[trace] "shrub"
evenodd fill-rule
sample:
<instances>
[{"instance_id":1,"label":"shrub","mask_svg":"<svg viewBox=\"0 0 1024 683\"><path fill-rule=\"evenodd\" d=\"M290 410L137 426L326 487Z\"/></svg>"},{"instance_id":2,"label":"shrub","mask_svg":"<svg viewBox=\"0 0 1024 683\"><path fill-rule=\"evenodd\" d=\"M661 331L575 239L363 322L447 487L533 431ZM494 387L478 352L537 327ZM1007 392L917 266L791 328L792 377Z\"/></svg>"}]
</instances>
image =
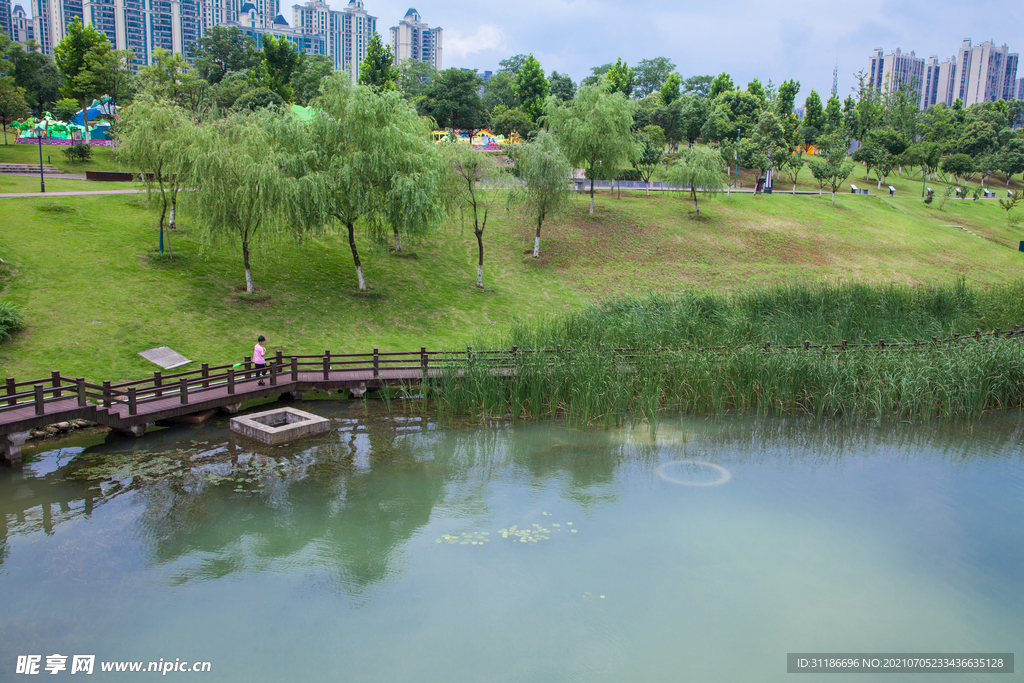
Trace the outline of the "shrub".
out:
<instances>
[{"instance_id":1,"label":"shrub","mask_svg":"<svg viewBox=\"0 0 1024 683\"><path fill-rule=\"evenodd\" d=\"M624 169L617 175L617 180L622 181L643 181L643 178L639 170L635 169Z\"/></svg>"},{"instance_id":2,"label":"shrub","mask_svg":"<svg viewBox=\"0 0 1024 683\"><path fill-rule=\"evenodd\" d=\"M87 161L91 159L92 153L92 147L84 142L78 142L61 151L69 161Z\"/></svg>"},{"instance_id":3,"label":"shrub","mask_svg":"<svg viewBox=\"0 0 1024 683\"><path fill-rule=\"evenodd\" d=\"M24 322L22 313L11 303L6 301L0 301L0 341L5 340L24 327Z\"/></svg>"}]
</instances>

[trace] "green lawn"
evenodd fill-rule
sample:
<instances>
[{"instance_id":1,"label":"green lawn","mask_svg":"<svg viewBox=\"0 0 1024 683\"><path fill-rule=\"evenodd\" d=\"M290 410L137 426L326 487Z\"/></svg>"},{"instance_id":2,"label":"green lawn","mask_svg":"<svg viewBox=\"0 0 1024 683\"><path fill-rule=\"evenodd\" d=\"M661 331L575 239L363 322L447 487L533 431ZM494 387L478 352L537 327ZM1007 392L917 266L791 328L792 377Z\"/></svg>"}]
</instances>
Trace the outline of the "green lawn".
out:
<instances>
[{"instance_id":1,"label":"green lawn","mask_svg":"<svg viewBox=\"0 0 1024 683\"><path fill-rule=\"evenodd\" d=\"M68 161L62 152L67 146L43 144L42 149L43 163L51 165L60 169L67 173L84 174L87 170L100 171L116 171L131 170L123 167L114 157L113 150L106 146L92 146L93 154L91 160L86 162L78 162ZM17 144L13 143L6 145L0 145L0 163L39 164L39 145Z\"/></svg>"},{"instance_id":2,"label":"green lawn","mask_svg":"<svg viewBox=\"0 0 1024 683\"><path fill-rule=\"evenodd\" d=\"M979 285L1019 279L1024 256L1016 251L1024 229L1007 226L1004 212L993 202L950 202L943 212L918 200L839 195L834 209L827 197L724 195L702 204L700 221L683 197L623 192L621 200L605 190L597 195L597 216L590 218L583 195L564 219L544 225L540 260L523 255L532 245L532 228L524 219L497 214L487 226L484 291L475 289L476 244L471 229L461 231L457 221L406 250L414 253L401 258L359 240L370 293L358 294L347 241L337 236L280 245L253 260L258 299L238 297L244 282L239 248L225 243L204 251L190 233L186 216L171 238L174 261L154 259L156 214L141 195L0 199L0 256L13 270L0 287L25 313L28 328L0 347L2 376L39 377L54 369L95 380L136 378L156 370L136 352L165 344L197 361L220 363L249 353L256 335L267 335L271 352L304 353L391 350L456 348L503 334L513 319L557 314L623 292L674 291L689 287L728 292L797 280L848 279L870 282L946 282L962 276Z\"/></svg>"},{"instance_id":3,"label":"green lawn","mask_svg":"<svg viewBox=\"0 0 1024 683\"><path fill-rule=\"evenodd\" d=\"M129 182L98 182L85 180L65 179L58 176L45 176L45 182L46 192L92 191L132 189L137 186ZM40 180L38 176L23 176L0 174L0 193L40 193Z\"/></svg>"}]
</instances>

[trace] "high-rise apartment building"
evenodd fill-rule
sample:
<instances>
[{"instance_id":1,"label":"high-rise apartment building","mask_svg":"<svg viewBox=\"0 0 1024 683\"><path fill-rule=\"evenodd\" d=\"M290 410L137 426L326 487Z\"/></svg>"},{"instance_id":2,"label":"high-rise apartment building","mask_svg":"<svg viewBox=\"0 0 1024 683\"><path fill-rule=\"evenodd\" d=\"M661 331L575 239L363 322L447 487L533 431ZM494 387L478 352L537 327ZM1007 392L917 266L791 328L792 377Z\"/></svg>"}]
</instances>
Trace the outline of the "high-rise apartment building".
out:
<instances>
[{"instance_id":1,"label":"high-rise apartment building","mask_svg":"<svg viewBox=\"0 0 1024 683\"><path fill-rule=\"evenodd\" d=\"M52 55L54 47L66 36L66 28L76 17L106 34L115 49L130 49L134 54L133 67L151 63L156 48L189 55L191 46L214 26L237 27L259 43L263 34L285 39L308 54L322 54L331 58L336 69L346 69L356 80L370 39L377 28L377 18L368 14L361 0L351 0L343 10L336 11L321 0L309 0L303 5L294 5L292 13L294 26L290 26L280 11L280 0L31 0L33 18L29 20L43 52Z\"/></svg>"},{"instance_id":2,"label":"high-rise apartment building","mask_svg":"<svg viewBox=\"0 0 1024 683\"><path fill-rule=\"evenodd\" d=\"M390 27L390 44L396 63L402 60L413 60L427 63L436 69L441 70L442 66L443 31L440 27L432 28L422 22L419 14L416 9L410 8L397 27Z\"/></svg>"},{"instance_id":3,"label":"high-rise apartment building","mask_svg":"<svg viewBox=\"0 0 1024 683\"><path fill-rule=\"evenodd\" d=\"M1019 100L1024 100L1024 77L1017 79L1017 83L1015 99Z\"/></svg>"},{"instance_id":4,"label":"high-rise apartment building","mask_svg":"<svg viewBox=\"0 0 1024 683\"><path fill-rule=\"evenodd\" d=\"M934 100L932 104L944 103L948 106L951 106L956 97L959 88L957 58L953 56L940 63L938 71L938 81Z\"/></svg>"},{"instance_id":5,"label":"high-rise apartment building","mask_svg":"<svg viewBox=\"0 0 1024 683\"><path fill-rule=\"evenodd\" d=\"M966 107L981 102L1012 98L1015 94L1016 77L1019 57L1017 53L1010 53L1007 45L997 46L990 40L973 47L970 39L964 39L958 54L959 80L958 96Z\"/></svg>"},{"instance_id":6,"label":"high-rise apartment building","mask_svg":"<svg viewBox=\"0 0 1024 683\"><path fill-rule=\"evenodd\" d=\"M937 56L931 56L925 61L924 68L924 75L921 90L921 95L919 103L919 109L924 109L936 103L940 74L940 64Z\"/></svg>"},{"instance_id":7,"label":"high-rise apartment building","mask_svg":"<svg viewBox=\"0 0 1024 683\"><path fill-rule=\"evenodd\" d=\"M351 76L353 81L357 81L369 41L377 30L377 17L369 15L361 0L351 0L345 8L339 11L333 10L323 0L309 0L303 5L293 5L293 20L294 30L304 35L320 34L324 43L324 53L334 61L335 69L346 70Z\"/></svg>"},{"instance_id":8,"label":"high-rise apartment building","mask_svg":"<svg viewBox=\"0 0 1024 683\"><path fill-rule=\"evenodd\" d=\"M890 93L895 92L905 85L911 86L918 94L918 100L922 97L925 75L925 59L916 57L913 51L905 55L899 48L888 54L884 54L882 48L876 48L870 57L868 72L870 85L878 91Z\"/></svg>"},{"instance_id":9,"label":"high-rise apartment building","mask_svg":"<svg viewBox=\"0 0 1024 683\"><path fill-rule=\"evenodd\" d=\"M26 12L19 3L12 8L12 36L15 41L24 45L35 38L33 20L29 18Z\"/></svg>"},{"instance_id":10,"label":"high-rise apartment building","mask_svg":"<svg viewBox=\"0 0 1024 683\"><path fill-rule=\"evenodd\" d=\"M7 36L13 40L14 38L14 34L12 16L12 10L10 0L0 0L0 33Z\"/></svg>"}]
</instances>

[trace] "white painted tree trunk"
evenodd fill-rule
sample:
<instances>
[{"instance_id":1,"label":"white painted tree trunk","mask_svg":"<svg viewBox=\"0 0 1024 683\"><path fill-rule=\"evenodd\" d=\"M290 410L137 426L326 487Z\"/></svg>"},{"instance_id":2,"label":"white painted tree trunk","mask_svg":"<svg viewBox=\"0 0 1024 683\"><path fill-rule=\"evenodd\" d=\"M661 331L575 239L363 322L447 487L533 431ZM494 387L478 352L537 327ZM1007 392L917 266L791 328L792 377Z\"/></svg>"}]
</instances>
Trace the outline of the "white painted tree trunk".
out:
<instances>
[{"instance_id":1,"label":"white painted tree trunk","mask_svg":"<svg viewBox=\"0 0 1024 683\"><path fill-rule=\"evenodd\" d=\"M534 246L533 257L537 258L539 255L540 237L535 235L535 242Z\"/></svg>"},{"instance_id":2,"label":"white painted tree trunk","mask_svg":"<svg viewBox=\"0 0 1024 683\"><path fill-rule=\"evenodd\" d=\"M594 196L591 192L590 201L589 213L592 217L594 214Z\"/></svg>"},{"instance_id":3,"label":"white painted tree trunk","mask_svg":"<svg viewBox=\"0 0 1024 683\"><path fill-rule=\"evenodd\" d=\"M172 203L170 208L169 221L169 229L176 229L175 215L176 213L176 207L174 203Z\"/></svg>"},{"instance_id":4,"label":"white painted tree trunk","mask_svg":"<svg viewBox=\"0 0 1024 683\"><path fill-rule=\"evenodd\" d=\"M477 288L483 288L483 266L478 264L477 281Z\"/></svg>"},{"instance_id":5,"label":"white painted tree trunk","mask_svg":"<svg viewBox=\"0 0 1024 683\"><path fill-rule=\"evenodd\" d=\"M395 243L395 252L402 252L402 247L400 235L399 231L395 231L394 235Z\"/></svg>"},{"instance_id":6,"label":"white painted tree trunk","mask_svg":"<svg viewBox=\"0 0 1024 683\"><path fill-rule=\"evenodd\" d=\"M364 278L361 266L357 266L356 269L358 281L358 286L360 291L366 291L366 287Z\"/></svg>"},{"instance_id":7,"label":"white painted tree trunk","mask_svg":"<svg viewBox=\"0 0 1024 683\"><path fill-rule=\"evenodd\" d=\"M832 204L834 207L835 201L835 193L833 190L832 195Z\"/></svg>"},{"instance_id":8,"label":"white painted tree trunk","mask_svg":"<svg viewBox=\"0 0 1024 683\"><path fill-rule=\"evenodd\" d=\"M253 281L251 273L251 268L248 266L245 267L246 291L248 293L252 293L254 288L253 285Z\"/></svg>"}]
</instances>

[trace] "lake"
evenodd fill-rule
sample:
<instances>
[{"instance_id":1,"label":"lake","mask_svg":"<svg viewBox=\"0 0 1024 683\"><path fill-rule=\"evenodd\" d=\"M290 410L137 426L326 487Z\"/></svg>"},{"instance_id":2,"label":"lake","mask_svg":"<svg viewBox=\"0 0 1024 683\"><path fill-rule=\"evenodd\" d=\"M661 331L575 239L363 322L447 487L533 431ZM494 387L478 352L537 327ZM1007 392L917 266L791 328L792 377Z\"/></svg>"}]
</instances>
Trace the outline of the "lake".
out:
<instances>
[{"instance_id":1,"label":"lake","mask_svg":"<svg viewBox=\"0 0 1024 683\"><path fill-rule=\"evenodd\" d=\"M379 401L310 401L299 406L333 421L329 435L268 448L229 434L225 417L201 427L162 428L136 440L95 432L28 448L22 471L0 468L0 679L13 680L18 656L66 654L69 677L72 654L95 655L96 679L125 679L125 673L103 673L100 662L210 662L209 681L783 681L788 652L1012 653L1024 640L1024 417L1013 412L961 424L850 425L802 420L730 417L670 419L620 430L577 430L550 423L437 424L432 415L386 411ZM956 674L957 681L1024 681L1018 674ZM919 680L916 674L890 674L885 680ZM796 680L849 679L818 674Z\"/></svg>"}]
</instances>

